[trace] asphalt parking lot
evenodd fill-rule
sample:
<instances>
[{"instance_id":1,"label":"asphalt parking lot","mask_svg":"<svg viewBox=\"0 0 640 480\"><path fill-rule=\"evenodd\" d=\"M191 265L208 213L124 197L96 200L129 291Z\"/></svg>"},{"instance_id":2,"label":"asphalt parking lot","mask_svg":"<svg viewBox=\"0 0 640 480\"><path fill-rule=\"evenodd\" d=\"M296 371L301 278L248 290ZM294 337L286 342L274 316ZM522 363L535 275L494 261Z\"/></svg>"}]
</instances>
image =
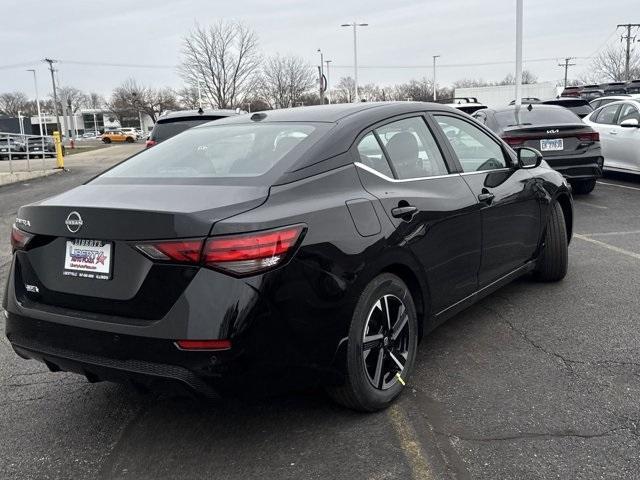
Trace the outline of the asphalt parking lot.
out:
<instances>
[{"instance_id":1,"label":"asphalt parking lot","mask_svg":"<svg viewBox=\"0 0 640 480\"><path fill-rule=\"evenodd\" d=\"M636 479L640 470L640 407L640 333L637 327L640 316L640 177L607 175L589 196L575 198L575 221L568 278L558 284L539 284L525 278L513 283L443 325L421 343L416 372L400 401L387 411L370 415L351 412L330 403L321 392L307 391L276 398L213 403L163 395L138 393L126 387L107 383L91 384L76 375L50 373L42 364L17 358L3 336L0 342L0 477L27 479L158 479L162 478L279 479L333 478L338 479L452 478L461 479ZM19 206L70 189L142 146L118 146L74 156L68 163L69 171L28 183L0 187L0 284L4 285L9 265L9 228Z\"/></svg>"}]
</instances>

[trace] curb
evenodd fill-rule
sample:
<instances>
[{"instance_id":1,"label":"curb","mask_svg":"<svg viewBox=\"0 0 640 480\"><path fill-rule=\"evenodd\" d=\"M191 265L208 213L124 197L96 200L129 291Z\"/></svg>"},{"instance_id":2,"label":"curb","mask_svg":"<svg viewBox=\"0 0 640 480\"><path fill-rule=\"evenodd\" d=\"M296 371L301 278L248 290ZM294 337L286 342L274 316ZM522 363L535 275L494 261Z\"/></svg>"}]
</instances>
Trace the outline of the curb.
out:
<instances>
[{"instance_id":1,"label":"curb","mask_svg":"<svg viewBox=\"0 0 640 480\"><path fill-rule=\"evenodd\" d=\"M62 170L56 169L51 170L43 170L28 172L14 172L13 174L9 173L0 173L0 186L12 184L21 182L37 178L44 177L55 174L60 172Z\"/></svg>"}]
</instances>

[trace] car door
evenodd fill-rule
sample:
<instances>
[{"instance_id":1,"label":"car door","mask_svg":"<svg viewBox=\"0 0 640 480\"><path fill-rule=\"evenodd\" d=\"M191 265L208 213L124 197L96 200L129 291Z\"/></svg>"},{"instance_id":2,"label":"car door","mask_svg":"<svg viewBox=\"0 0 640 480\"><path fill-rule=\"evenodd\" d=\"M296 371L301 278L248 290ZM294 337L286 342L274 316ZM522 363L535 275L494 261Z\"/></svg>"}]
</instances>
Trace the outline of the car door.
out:
<instances>
[{"instance_id":1,"label":"car door","mask_svg":"<svg viewBox=\"0 0 640 480\"><path fill-rule=\"evenodd\" d=\"M481 245L479 212L476 201L461 176L451 166L426 123L424 116L418 115L390 120L377 125L361 135L354 148L358 169L364 188L379 199L395 229L389 240L392 244L409 248L415 255L429 282L431 308L436 312L442 310L476 291Z\"/></svg>"},{"instance_id":2,"label":"car door","mask_svg":"<svg viewBox=\"0 0 640 480\"><path fill-rule=\"evenodd\" d=\"M540 233L540 198L532 175L525 169L516 168L514 160L502 143L489 132L471 121L449 113L434 113L433 118L446 137L448 146L462 170L462 176L480 205L482 228L482 255L479 273L479 288L487 285L523 265L533 257L538 246Z\"/></svg>"},{"instance_id":3,"label":"car door","mask_svg":"<svg viewBox=\"0 0 640 480\"><path fill-rule=\"evenodd\" d=\"M639 105L634 102L626 102L621 107L617 119L617 123L614 143L615 143L620 168L635 171L640 171L640 128L634 127L622 127L621 124L624 120L635 119L640 123L640 112Z\"/></svg>"},{"instance_id":4,"label":"car door","mask_svg":"<svg viewBox=\"0 0 640 480\"><path fill-rule=\"evenodd\" d=\"M621 104L617 103L613 103L604 106L590 116L588 124L599 133L602 152L604 159L604 167L622 168L620 147L618 141L618 129L616 121Z\"/></svg>"}]
</instances>

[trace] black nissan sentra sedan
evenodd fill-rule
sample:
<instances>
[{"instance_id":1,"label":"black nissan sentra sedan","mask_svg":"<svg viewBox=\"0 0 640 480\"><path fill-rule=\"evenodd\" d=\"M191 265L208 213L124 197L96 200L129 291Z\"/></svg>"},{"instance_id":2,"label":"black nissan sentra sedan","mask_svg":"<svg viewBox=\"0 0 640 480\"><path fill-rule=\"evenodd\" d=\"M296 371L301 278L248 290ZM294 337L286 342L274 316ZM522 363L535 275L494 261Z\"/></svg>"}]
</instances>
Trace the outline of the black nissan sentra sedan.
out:
<instances>
[{"instance_id":1,"label":"black nissan sentra sedan","mask_svg":"<svg viewBox=\"0 0 640 480\"><path fill-rule=\"evenodd\" d=\"M572 199L565 179L545 164L536 149L513 150L488 129L457 110L440 104L404 102L351 104L285 109L232 117L190 129L127 160L76 189L19 209L12 235L14 254L5 297L6 335L19 356L43 361L52 371L75 371L92 381L115 380L156 388L175 383L211 396L321 385L341 404L369 412L388 406L410 381L419 341L441 322L519 276L529 273L541 281L560 281L567 271L567 247L572 231Z\"/></svg>"}]
</instances>

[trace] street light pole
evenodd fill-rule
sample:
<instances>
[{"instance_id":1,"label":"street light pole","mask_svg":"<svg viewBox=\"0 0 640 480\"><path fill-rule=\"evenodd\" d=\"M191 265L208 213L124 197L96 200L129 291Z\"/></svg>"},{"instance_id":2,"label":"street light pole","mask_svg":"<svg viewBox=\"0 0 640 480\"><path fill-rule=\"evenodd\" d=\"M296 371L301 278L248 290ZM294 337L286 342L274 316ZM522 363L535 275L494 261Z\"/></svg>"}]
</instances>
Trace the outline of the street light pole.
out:
<instances>
[{"instance_id":1,"label":"street light pole","mask_svg":"<svg viewBox=\"0 0 640 480\"><path fill-rule=\"evenodd\" d=\"M433 101L436 102L437 100L437 93L436 72L436 59L440 57L440 55L434 55L432 56L433 60Z\"/></svg>"},{"instance_id":2,"label":"street light pole","mask_svg":"<svg viewBox=\"0 0 640 480\"><path fill-rule=\"evenodd\" d=\"M40 136L43 136L43 131L41 111L39 96L38 89L36 71L35 69L29 69L26 71L30 71L33 73L35 93L36 97L37 110L38 114L38 120L39 126Z\"/></svg>"},{"instance_id":3,"label":"street light pole","mask_svg":"<svg viewBox=\"0 0 640 480\"><path fill-rule=\"evenodd\" d=\"M327 80L326 85L326 91L329 92L327 97L328 99L328 103L331 104L330 83L330 69L329 64L333 61L331 60L325 60L327 74L326 75Z\"/></svg>"},{"instance_id":4,"label":"street light pole","mask_svg":"<svg viewBox=\"0 0 640 480\"><path fill-rule=\"evenodd\" d=\"M357 27L361 26L368 26L368 23L358 23L354 21L350 23L346 23L341 25L343 27L353 27L353 34L354 56L354 70L355 90L354 101L357 102L359 101L358 83L358 74L357 51Z\"/></svg>"},{"instance_id":5,"label":"street light pole","mask_svg":"<svg viewBox=\"0 0 640 480\"><path fill-rule=\"evenodd\" d=\"M323 53L319 47L317 51L320 55L320 67L319 71L320 75L319 82L319 86L320 98L321 104L324 104L324 91L323 87L324 71L324 64Z\"/></svg>"},{"instance_id":6,"label":"street light pole","mask_svg":"<svg viewBox=\"0 0 640 480\"><path fill-rule=\"evenodd\" d=\"M521 106L522 96L521 92L522 84L522 42L523 20L523 0L516 0L516 62L515 95L515 103L516 109Z\"/></svg>"}]
</instances>

